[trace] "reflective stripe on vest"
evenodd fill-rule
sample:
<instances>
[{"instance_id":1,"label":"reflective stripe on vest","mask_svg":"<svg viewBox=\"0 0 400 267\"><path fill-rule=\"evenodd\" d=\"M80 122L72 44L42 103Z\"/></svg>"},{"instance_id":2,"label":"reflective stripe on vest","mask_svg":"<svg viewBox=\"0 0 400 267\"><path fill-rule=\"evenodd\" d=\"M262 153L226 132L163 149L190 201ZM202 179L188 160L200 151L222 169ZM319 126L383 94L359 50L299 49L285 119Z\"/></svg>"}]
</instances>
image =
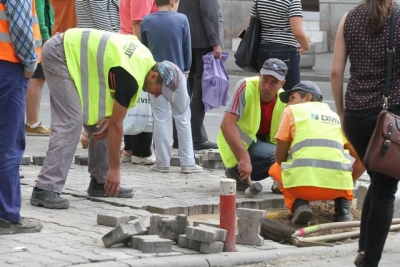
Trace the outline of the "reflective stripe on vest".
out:
<instances>
[{"instance_id":1,"label":"reflective stripe on vest","mask_svg":"<svg viewBox=\"0 0 400 267\"><path fill-rule=\"evenodd\" d=\"M108 86L104 83L108 77L105 78L103 61L105 52L105 48L110 37L111 37L111 33L105 32L101 37L97 51L96 60L95 64L98 66L97 71L97 75L99 82L99 96L97 104L98 109L97 117L96 121L103 119L106 113L106 95L109 91ZM90 31L83 31L82 35L81 44L80 55L81 79L80 81L82 90L83 112L83 121L88 124L90 114L91 114L89 106L89 91L83 88L89 88L89 70L88 53L89 49L88 46L88 42L90 34Z\"/></svg>"},{"instance_id":2,"label":"reflective stripe on vest","mask_svg":"<svg viewBox=\"0 0 400 267\"><path fill-rule=\"evenodd\" d=\"M246 105L245 106L241 116L236 124L241 139L243 144L246 149L256 140L256 135L260 127L261 115L260 90L259 89L259 76L254 76L256 77L245 78L246 83L245 94ZM217 141L220 154L225 166L229 168L236 166L238 162L235 156L231 150L220 129L218 136ZM281 115L285 105L280 100L278 96L273 110L273 114L271 124L271 135L274 135L270 140L274 140L270 143L276 143L274 138L278 128ZM283 91L281 88L277 94Z\"/></svg>"},{"instance_id":3,"label":"reflective stripe on vest","mask_svg":"<svg viewBox=\"0 0 400 267\"><path fill-rule=\"evenodd\" d=\"M339 118L336 113L332 112L327 104L317 102L311 102L307 103L299 104L289 106L294 116L295 122L295 136L292 142L289 156L287 162L282 162L282 181L285 188L304 186L310 186L342 190L349 190L353 188L353 184L351 175L352 167L348 151L344 149L343 138Z\"/></svg>"},{"instance_id":4,"label":"reflective stripe on vest","mask_svg":"<svg viewBox=\"0 0 400 267\"><path fill-rule=\"evenodd\" d=\"M6 13L6 9L4 4L0 3L0 47L1 45L0 54L0 60L3 60L17 63L22 61L17 55L11 39L9 25L8 17ZM42 42L38 20L36 13L35 2L36 1L32 1L32 24L34 40L35 50L38 55L37 63L39 63L41 59L41 52Z\"/></svg>"},{"instance_id":5,"label":"reflective stripe on vest","mask_svg":"<svg viewBox=\"0 0 400 267\"><path fill-rule=\"evenodd\" d=\"M131 100L128 108L132 108L136 104L141 92L145 78L150 69L154 66L155 62L149 50L133 35L125 35L90 29L70 29L65 32L63 40L68 70L72 79L76 86L81 101L83 117L83 123L86 125L95 125L103 118L111 116L114 101L113 97L114 91L108 86L108 78L109 70L113 67L121 67L131 74L138 84L138 91Z\"/></svg>"}]
</instances>

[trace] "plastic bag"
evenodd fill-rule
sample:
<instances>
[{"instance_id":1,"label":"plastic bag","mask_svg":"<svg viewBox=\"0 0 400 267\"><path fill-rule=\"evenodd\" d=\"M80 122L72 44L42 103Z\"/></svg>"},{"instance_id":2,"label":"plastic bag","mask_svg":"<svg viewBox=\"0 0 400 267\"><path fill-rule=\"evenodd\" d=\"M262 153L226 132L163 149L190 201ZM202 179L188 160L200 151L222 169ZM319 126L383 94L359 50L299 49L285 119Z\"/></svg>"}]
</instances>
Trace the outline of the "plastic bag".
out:
<instances>
[{"instance_id":1,"label":"plastic bag","mask_svg":"<svg viewBox=\"0 0 400 267\"><path fill-rule=\"evenodd\" d=\"M202 57L204 65L203 66L204 69L202 77L202 99L205 106L205 112L206 112L214 108L218 108L221 106L226 106L228 98L229 88L229 77L224 65L224 63L228 57L228 53L223 51L222 55L222 59L218 59L214 58L214 53L210 52Z\"/></svg>"},{"instance_id":2,"label":"plastic bag","mask_svg":"<svg viewBox=\"0 0 400 267\"><path fill-rule=\"evenodd\" d=\"M123 131L124 135L136 135L143 132L153 132L153 121L152 110L151 110L149 94L142 91L137 103L132 109L129 109L123 121Z\"/></svg>"}]
</instances>

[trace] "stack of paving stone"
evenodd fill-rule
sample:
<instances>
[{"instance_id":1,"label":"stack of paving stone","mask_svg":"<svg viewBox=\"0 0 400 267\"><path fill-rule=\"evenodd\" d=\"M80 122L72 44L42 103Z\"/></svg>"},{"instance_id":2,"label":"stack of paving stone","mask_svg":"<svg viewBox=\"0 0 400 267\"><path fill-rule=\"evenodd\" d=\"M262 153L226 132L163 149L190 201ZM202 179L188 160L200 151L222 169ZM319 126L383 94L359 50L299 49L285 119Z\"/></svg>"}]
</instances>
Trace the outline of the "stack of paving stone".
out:
<instances>
[{"instance_id":1,"label":"stack of paving stone","mask_svg":"<svg viewBox=\"0 0 400 267\"><path fill-rule=\"evenodd\" d=\"M110 247L116 244L124 243L125 245L135 249L141 250L144 253L165 253L172 252L172 247L173 241L177 242L180 234L185 233L188 223L186 215L168 216L163 216L156 214L152 215L148 220L145 218L139 218L135 216L118 216L99 214L97 220L98 224L116 227L102 238L105 247Z\"/></svg>"},{"instance_id":2,"label":"stack of paving stone","mask_svg":"<svg viewBox=\"0 0 400 267\"><path fill-rule=\"evenodd\" d=\"M225 169L223 162L218 149L210 149L206 151L201 151L200 153L195 155L196 164L203 166L204 168L211 169ZM180 166L180 162L179 157L178 155L173 155L170 162L170 166Z\"/></svg>"},{"instance_id":3,"label":"stack of paving stone","mask_svg":"<svg viewBox=\"0 0 400 267\"><path fill-rule=\"evenodd\" d=\"M187 227L186 235L179 235L178 245L184 248L187 248L195 250L205 254L219 253L223 251L224 243L226 236L227 230L201 224L197 226L191 226Z\"/></svg>"}]
</instances>

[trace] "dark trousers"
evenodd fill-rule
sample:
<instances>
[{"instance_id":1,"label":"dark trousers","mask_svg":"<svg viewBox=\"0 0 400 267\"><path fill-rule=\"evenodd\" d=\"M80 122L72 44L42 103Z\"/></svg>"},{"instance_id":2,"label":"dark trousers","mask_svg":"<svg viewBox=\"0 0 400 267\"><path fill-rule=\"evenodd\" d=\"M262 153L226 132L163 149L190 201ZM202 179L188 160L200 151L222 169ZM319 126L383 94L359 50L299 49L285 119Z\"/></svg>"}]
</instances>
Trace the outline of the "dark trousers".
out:
<instances>
[{"instance_id":1,"label":"dark trousers","mask_svg":"<svg viewBox=\"0 0 400 267\"><path fill-rule=\"evenodd\" d=\"M20 162L24 152L25 146L24 118L25 112L25 97L29 79L24 78L23 65L19 63L13 63L0 60L0 155L0 218L2 218L17 223L21 220L20 212L21 206L21 194L19 170Z\"/></svg>"},{"instance_id":2,"label":"dark trousers","mask_svg":"<svg viewBox=\"0 0 400 267\"><path fill-rule=\"evenodd\" d=\"M258 56L258 61L257 63L259 71L265 61L271 58L277 58L281 60L286 64L288 68L288 72L285 79L286 81L283 87L284 90L289 90L293 88L297 84L300 82L300 56L297 51L296 47L271 43L262 43L259 45Z\"/></svg>"},{"instance_id":3,"label":"dark trousers","mask_svg":"<svg viewBox=\"0 0 400 267\"><path fill-rule=\"evenodd\" d=\"M148 157L152 154L151 150L151 146L153 134L148 132L142 132L142 133L135 135L124 135L124 150L131 151L133 156L142 157Z\"/></svg>"},{"instance_id":4,"label":"dark trousers","mask_svg":"<svg viewBox=\"0 0 400 267\"><path fill-rule=\"evenodd\" d=\"M190 103L191 113L191 125L192 131L193 143L201 143L207 141L208 137L203 124L205 116L205 108L204 104L202 100L202 85L203 63L202 56L214 50L211 48L200 48L192 49L192 63L188 79L189 83L189 95L191 99L191 105Z\"/></svg>"},{"instance_id":5,"label":"dark trousers","mask_svg":"<svg viewBox=\"0 0 400 267\"><path fill-rule=\"evenodd\" d=\"M365 251L363 262L363 267L372 266L378 266L391 223L393 216L395 195L397 191L397 180L385 175L367 170L370 177L371 181L363 206L361 220L359 244L359 251ZM344 116L344 128L349 140L360 158L364 157L367 146L375 126L378 114L381 108L361 111L354 111L346 110ZM392 112L400 115L400 108L393 108Z\"/></svg>"}]
</instances>

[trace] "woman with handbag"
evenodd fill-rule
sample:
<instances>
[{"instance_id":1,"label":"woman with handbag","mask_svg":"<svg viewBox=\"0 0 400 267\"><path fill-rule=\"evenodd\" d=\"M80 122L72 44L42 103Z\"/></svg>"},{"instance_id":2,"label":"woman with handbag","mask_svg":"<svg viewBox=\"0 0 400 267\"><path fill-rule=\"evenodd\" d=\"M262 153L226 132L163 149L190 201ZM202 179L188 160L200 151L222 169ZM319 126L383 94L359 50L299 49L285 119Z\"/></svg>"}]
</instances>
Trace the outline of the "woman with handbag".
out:
<instances>
[{"instance_id":1,"label":"woman with handbag","mask_svg":"<svg viewBox=\"0 0 400 267\"><path fill-rule=\"evenodd\" d=\"M288 72L286 76L286 82L283 87L284 90L290 90L300 82L300 54L310 49L310 43L303 29L302 23L303 22L301 0L254 0L251 12L251 16L258 16L261 24L260 43L258 49L258 53L257 70L260 70L264 62L268 59L273 58L277 58L285 62L288 67Z\"/></svg>"},{"instance_id":2,"label":"woman with handbag","mask_svg":"<svg viewBox=\"0 0 400 267\"><path fill-rule=\"evenodd\" d=\"M391 72L390 94L388 100L388 111L400 115L400 54L396 51L400 51L400 17L397 10L398 5L390 0L365 0L342 17L337 33L331 77L332 89L338 115L340 116L343 128L349 140L352 144L360 158L364 158L368 144L374 130L378 115L383 108L383 90L385 86L385 79L386 71ZM355 266L378 266L392 220L395 195L397 188L398 180L393 177L367 169L371 182L364 203L362 211L358 254L354 262ZM386 68L389 34L391 27L394 31L394 55L392 68ZM351 65L349 82L344 100L343 97L343 73L348 57ZM392 27L390 21L392 9L394 18Z\"/></svg>"}]
</instances>

